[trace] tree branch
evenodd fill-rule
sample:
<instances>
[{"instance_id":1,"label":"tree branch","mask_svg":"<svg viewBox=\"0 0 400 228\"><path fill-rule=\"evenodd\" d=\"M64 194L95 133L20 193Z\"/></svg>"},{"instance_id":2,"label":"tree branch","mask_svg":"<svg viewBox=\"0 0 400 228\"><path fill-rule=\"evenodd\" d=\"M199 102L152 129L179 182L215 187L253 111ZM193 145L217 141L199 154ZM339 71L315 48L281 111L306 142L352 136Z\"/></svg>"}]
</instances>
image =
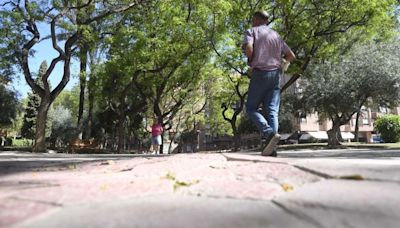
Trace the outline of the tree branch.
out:
<instances>
[{"instance_id":1,"label":"tree branch","mask_svg":"<svg viewBox=\"0 0 400 228\"><path fill-rule=\"evenodd\" d=\"M84 4L73 7L70 7L70 9L75 9L80 10L80 9L88 7L92 2L94 0L88 0L88 2Z\"/></svg>"},{"instance_id":2,"label":"tree branch","mask_svg":"<svg viewBox=\"0 0 400 228\"><path fill-rule=\"evenodd\" d=\"M225 61L225 65L226 64L231 68L238 73L243 76L248 76L247 72L244 72L233 66L229 61ZM221 58L223 58L223 55L217 50L213 40L210 40L210 42L215 53Z\"/></svg>"},{"instance_id":3,"label":"tree branch","mask_svg":"<svg viewBox=\"0 0 400 228\"><path fill-rule=\"evenodd\" d=\"M19 4L15 5L17 10L21 15L24 19L25 23L27 23L28 24L27 29L33 36L28 42L23 45L20 61L24 74L26 80L28 84L32 89L34 91L40 95L38 96L43 96L44 94L44 90L33 80L32 75L30 71L29 64L29 53L32 47L39 42L40 36L40 34L34 21L31 20L22 10L19 6Z\"/></svg>"},{"instance_id":4,"label":"tree branch","mask_svg":"<svg viewBox=\"0 0 400 228\"><path fill-rule=\"evenodd\" d=\"M136 1L127 5L127 6L122 7L108 11L89 19L88 19L81 23L83 24L89 24L95 21L98 21L115 13L118 13L126 11L146 1L144 0L140 0Z\"/></svg>"}]
</instances>

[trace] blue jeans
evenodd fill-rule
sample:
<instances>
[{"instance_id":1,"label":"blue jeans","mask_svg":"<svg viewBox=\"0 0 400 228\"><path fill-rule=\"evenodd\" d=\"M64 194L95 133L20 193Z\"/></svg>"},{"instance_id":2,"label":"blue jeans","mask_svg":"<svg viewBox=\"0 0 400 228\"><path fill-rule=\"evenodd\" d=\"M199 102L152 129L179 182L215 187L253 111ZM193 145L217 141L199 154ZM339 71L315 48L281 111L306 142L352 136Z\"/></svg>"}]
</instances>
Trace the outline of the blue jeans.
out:
<instances>
[{"instance_id":1,"label":"blue jeans","mask_svg":"<svg viewBox=\"0 0 400 228\"><path fill-rule=\"evenodd\" d=\"M247 115L254 122L264 138L271 134L277 133L279 124L278 119L280 100L280 76L281 72L280 70L266 71L260 71L256 70L252 74L248 91L248 96L246 106ZM263 103L266 114L266 118L258 111L260 103Z\"/></svg>"}]
</instances>

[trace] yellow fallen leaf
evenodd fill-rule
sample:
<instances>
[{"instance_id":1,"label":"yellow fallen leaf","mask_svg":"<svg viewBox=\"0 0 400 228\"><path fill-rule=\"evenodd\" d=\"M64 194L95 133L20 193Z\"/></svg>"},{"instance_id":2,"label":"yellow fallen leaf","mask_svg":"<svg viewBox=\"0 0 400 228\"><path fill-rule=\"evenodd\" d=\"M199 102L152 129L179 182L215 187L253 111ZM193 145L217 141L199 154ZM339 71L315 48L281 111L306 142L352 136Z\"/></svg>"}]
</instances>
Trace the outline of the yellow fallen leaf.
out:
<instances>
[{"instance_id":1,"label":"yellow fallen leaf","mask_svg":"<svg viewBox=\"0 0 400 228\"><path fill-rule=\"evenodd\" d=\"M175 175L173 173L169 172L168 172L164 178L171 180L175 180Z\"/></svg>"},{"instance_id":2,"label":"yellow fallen leaf","mask_svg":"<svg viewBox=\"0 0 400 228\"><path fill-rule=\"evenodd\" d=\"M114 165L115 163L115 161L111 160L109 160L107 161L109 165Z\"/></svg>"},{"instance_id":3,"label":"yellow fallen leaf","mask_svg":"<svg viewBox=\"0 0 400 228\"><path fill-rule=\"evenodd\" d=\"M68 168L72 170L75 169L76 169L76 165L74 163L73 165L69 165Z\"/></svg>"},{"instance_id":4,"label":"yellow fallen leaf","mask_svg":"<svg viewBox=\"0 0 400 228\"><path fill-rule=\"evenodd\" d=\"M103 191L105 191L110 187L106 184L102 185L101 184L100 189Z\"/></svg>"},{"instance_id":5,"label":"yellow fallen leaf","mask_svg":"<svg viewBox=\"0 0 400 228\"><path fill-rule=\"evenodd\" d=\"M281 186L285 192L290 192L294 190L294 187L291 185L286 183L282 183L284 184L281 184Z\"/></svg>"},{"instance_id":6,"label":"yellow fallen leaf","mask_svg":"<svg viewBox=\"0 0 400 228\"><path fill-rule=\"evenodd\" d=\"M200 180L196 180L191 182L180 181L176 180L173 187L175 192L178 188L183 187L188 187L192 185L197 184L201 181Z\"/></svg>"}]
</instances>

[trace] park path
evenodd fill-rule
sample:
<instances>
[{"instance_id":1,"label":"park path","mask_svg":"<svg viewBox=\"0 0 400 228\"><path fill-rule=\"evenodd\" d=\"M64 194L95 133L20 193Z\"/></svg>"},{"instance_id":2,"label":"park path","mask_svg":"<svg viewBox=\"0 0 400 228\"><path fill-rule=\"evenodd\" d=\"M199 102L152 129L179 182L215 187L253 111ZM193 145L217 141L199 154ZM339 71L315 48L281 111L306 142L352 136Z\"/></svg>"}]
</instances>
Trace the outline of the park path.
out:
<instances>
[{"instance_id":1,"label":"park path","mask_svg":"<svg viewBox=\"0 0 400 228\"><path fill-rule=\"evenodd\" d=\"M68 155L56 154L0 153L0 227L144 227L345 227L397 227L400 222L400 163L398 151L384 151L377 155L371 156L377 151L363 150L347 151L289 151L281 153L278 158L262 157L255 153L203 153L154 156L112 155Z\"/></svg>"}]
</instances>

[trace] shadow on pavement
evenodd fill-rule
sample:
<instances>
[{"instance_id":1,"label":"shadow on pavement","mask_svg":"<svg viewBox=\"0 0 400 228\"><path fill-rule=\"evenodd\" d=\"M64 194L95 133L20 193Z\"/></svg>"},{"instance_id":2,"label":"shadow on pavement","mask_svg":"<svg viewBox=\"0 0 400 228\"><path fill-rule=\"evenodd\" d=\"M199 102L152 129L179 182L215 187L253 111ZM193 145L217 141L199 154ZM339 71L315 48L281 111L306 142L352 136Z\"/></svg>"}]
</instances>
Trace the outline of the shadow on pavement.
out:
<instances>
[{"instance_id":1,"label":"shadow on pavement","mask_svg":"<svg viewBox=\"0 0 400 228\"><path fill-rule=\"evenodd\" d=\"M338 150L321 150L289 151L282 151L278 152L278 157L287 158L338 158L349 159L353 158L358 159L376 159L380 158L387 159L392 159L390 158L396 159L400 158L400 150L396 149L342 149Z\"/></svg>"},{"instance_id":2,"label":"shadow on pavement","mask_svg":"<svg viewBox=\"0 0 400 228\"><path fill-rule=\"evenodd\" d=\"M13 173L30 171L34 172L47 171L57 171L71 169L71 167L74 168L74 165L92 162L97 162L111 160L127 159L139 156L140 155L120 154L46 154L48 153L35 154L28 152L0 152L0 176L4 175L8 175Z\"/></svg>"}]
</instances>

